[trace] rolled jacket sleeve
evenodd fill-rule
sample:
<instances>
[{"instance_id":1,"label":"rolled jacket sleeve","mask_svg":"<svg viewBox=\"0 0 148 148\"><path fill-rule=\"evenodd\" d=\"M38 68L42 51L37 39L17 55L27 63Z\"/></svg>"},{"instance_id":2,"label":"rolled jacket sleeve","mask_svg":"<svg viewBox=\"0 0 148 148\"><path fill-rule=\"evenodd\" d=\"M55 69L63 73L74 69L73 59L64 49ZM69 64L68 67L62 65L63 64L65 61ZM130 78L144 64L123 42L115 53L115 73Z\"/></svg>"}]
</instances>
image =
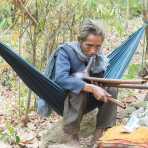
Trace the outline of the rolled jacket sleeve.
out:
<instances>
[{"instance_id":1,"label":"rolled jacket sleeve","mask_svg":"<svg viewBox=\"0 0 148 148\"><path fill-rule=\"evenodd\" d=\"M66 90L72 91L74 93L79 94L82 89L84 88L85 84L86 83L82 80L78 78L74 77L70 74L70 69L71 67L68 55L64 50L60 50L58 53L56 60L55 67L55 81L62 87Z\"/></svg>"}]
</instances>

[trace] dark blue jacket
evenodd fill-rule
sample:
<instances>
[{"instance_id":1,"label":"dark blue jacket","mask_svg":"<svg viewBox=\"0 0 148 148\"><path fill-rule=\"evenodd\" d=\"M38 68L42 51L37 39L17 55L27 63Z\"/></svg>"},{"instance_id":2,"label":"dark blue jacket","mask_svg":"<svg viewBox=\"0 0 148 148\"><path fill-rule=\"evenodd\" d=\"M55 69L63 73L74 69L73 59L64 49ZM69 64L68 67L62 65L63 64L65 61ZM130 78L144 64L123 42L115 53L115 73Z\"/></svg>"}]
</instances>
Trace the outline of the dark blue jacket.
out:
<instances>
[{"instance_id":1,"label":"dark blue jacket","mask_svg":"<svg viewBox=\"0 0 148 148\"><path fill-rule=\"evenodd\" d=\"M80 92L84 87L86 82L85 82L82 80L71 75L74 73L79 72L80 72L84 70L87 64L87 63L81 60L77 55L77 54L74 49L66 44L62 44L64 45L60 46L58 51L56 55L54 71L54 78L55 82L65 89L66 90L70 91L74 93L79 94ZM101 72L96 76L103 77L104 72Z\"/></svg>"},{"instance_id":2,"label":"dark blue jacket","mask_svg":"<svg viewBox=\"0 0 148 148\"><path fill-rule=\"evenodd\" d=\"M59 85L66 90L74 93L79 94L80 92L84 87L86 82L78 78L72 76L73 73L83 71L85 68L87 64L81 60L80 59L77 55L75 51L71 47L66 44L61 44L50 57L49 59L44 73L46 77L51 79L53 80ZM102 72L98 74L97 77L103 77L104 72Z\"/></svg>"}]
</instances>

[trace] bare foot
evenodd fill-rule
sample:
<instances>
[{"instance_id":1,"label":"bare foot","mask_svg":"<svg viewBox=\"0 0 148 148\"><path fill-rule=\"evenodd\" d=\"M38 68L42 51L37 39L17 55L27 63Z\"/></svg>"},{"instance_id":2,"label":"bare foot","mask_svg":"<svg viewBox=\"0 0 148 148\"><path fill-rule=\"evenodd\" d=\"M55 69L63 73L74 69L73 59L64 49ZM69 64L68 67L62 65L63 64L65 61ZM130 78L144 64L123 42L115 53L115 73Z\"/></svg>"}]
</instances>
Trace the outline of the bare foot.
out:
<instances>
[{"instance_id":1,"label":"bare foot","mask_svg":"<svg viewBox=\"0 0 148 148\"><path fill-rule=\"evenodd\" d=\"M101 137L102 137L103 133L106 129L104 128L97 128L95 132L94 138L93 138L91 143L92 147L93 148L97 148L98 147L97 140L98 142Z\"/></svg>"},{"instance_id":2,"label":"bare foot","mask_svg":"<svg viewBox=\"0 0 148 148\"><path fill-rule=\"evenodd\" d=\"M98 128L97 130L96 128L95 135L95 141L97 141L102 137L103 133L105 130L105 128Z\"/></svg>"}]
</instances>

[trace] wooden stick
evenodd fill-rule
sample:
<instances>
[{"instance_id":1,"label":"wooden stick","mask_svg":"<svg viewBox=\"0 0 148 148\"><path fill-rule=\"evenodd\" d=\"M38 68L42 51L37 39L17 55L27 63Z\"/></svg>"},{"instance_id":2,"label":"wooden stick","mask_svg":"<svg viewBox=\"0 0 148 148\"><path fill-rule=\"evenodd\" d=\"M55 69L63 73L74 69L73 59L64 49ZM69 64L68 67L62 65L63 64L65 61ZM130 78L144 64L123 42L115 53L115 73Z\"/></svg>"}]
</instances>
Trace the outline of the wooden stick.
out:
<instances>
[{"instance_id":1,"label":"wooden stick","mask_svg":"<svg viewBox=\"0 0 148 148\"><path fill-rule=\"evenodd\" d=\"M126 105L120 101L116 99L112 98L109 98L109 102L110 101L114 103L118 106L124 109L126 108Z\"/></svg>"},{"instance_id":2,"label":"wooden stick","mask_svg":"<svg viewBox=\"0 0 148 148\"><path fill-rule=\"evenodd\" d=\"M122 88L135 89L148 89L148 85L142 85L138 84L140 85L136 84L138 85L132 84L124 84L114 85L110 84L105 86L113 87Z\"/></svg>"},{"instance_id":3,"label":"wooden stick","mask_svg":"<svg viewBox=\"0 0 148 148\"><path fill-rule=\"evenodd\" d=\"M24 5L21 0L19 0L19 2L21 6L27 14L30 19L37 25L38 22L37 21L33 16L27 9Z\"/></svg>"},{"instance_id":4,"label":"wooden stick","mask_svg":"<svg viewBox=\"0 0 148 148\"><path fill-rule=\"evenodd\" d=\"M88 77L84 76L83 79L86 80L91 81L95 81L99 83L108 84L141 84L146 83L146 80L126 80L112 79L97 78L95 77Z\"/></svg>"},{"instance_id":5,"label":"wooden stick","mask_svg":"<svg viewBox=\"0 0 148 148\"><path fill-rule=\"evenodd\" d=\"M89 61L84 71L84 74L85 72L88 76L90 71L94 58L96 57L92 56Z\"/></svg>"}]
</instances>

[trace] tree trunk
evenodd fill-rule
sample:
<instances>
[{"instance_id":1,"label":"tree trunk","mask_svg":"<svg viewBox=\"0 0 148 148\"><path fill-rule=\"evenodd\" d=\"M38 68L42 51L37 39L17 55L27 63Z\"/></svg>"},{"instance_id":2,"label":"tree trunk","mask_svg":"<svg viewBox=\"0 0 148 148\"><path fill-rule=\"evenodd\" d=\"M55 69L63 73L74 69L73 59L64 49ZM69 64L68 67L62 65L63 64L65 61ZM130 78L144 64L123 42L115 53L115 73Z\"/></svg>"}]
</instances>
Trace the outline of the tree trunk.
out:
<instances>
[{"instance_id":1,"label":"tree trunk","mask_svg":"<svg viewBox=\"0 0 148 148\"><path fill-rule=\"evenodd\" d=\"M141 72L140 70L139 74L142 78L143 77L147 76L148 74L148 0L143 0L143 19L144 23L146 23L147 24L145 28L145 38L146 46L143 52L143 56L142 54L143 57L142 66Z\"/></svg>"},{"instance_id":2,"label":"tree trunk","mask_svg":"<svg viewBox=\"0 0 148 148\"><path fill-rule=\"evenodd\" d=\"M37 26L38 28L37 24L34 24L33 38L32 42L33 40L32 46L33 54L32 59L32 63L34 67L36 64L36 54L37 40L38 30ZM25 117L27 121L28 117L28 114L30 106L31 99L31 95L32 93L31 89L29 89L28 94L27 104ZM38 20L38 11L37 0L36 2L36 18L35 16L36 20ZM30 27L32 27L31 25Z\"/></svg>"},{"instance_id":3,"label":"tree trunk","mask_svg":"<svg viewBox=\"0 0 148 148\"><path fill-rule=\"evenodd\" d=\"M126 19L125 26L125 31L128 27L128 23L130 12L130 4L129 0L127 0L126 15Z\"/></svg>"},{"instance_id":4,"label":"tree trunk","mask_svg":"<svg viewBox=\"0 0 148 148\"><path fill-rule=\"evenodd\" d=\"M147 65L148 63L147 59L148 61L148 0L143 0L143 19L145 23L146 21L147 25L145 29L146 40L146 44L145 57L145 65Z\"/></svg>"}]
</instances>

